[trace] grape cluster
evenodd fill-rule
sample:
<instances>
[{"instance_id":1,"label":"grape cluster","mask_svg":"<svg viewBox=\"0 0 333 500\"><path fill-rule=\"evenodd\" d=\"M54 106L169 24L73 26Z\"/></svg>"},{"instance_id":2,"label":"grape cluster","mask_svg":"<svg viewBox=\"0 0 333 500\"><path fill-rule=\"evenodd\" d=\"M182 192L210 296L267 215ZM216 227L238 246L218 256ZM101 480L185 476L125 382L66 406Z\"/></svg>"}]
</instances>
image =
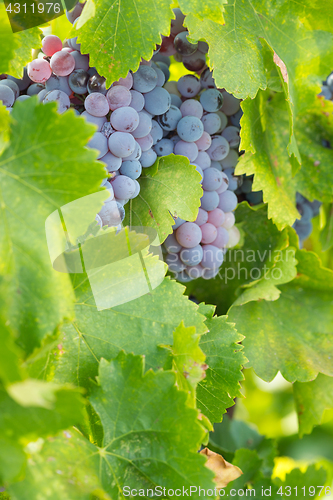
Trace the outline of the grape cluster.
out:
<instances>
[{"instance_id":1,"label":"grape cluster","mask_svg":"<svg viewBox=\"0 0 333 500\"><path fill-rule=\"evenodd\" d=\"M172 22L170 39L178 55L188 69L196 71L201 78L190 74L180 78L178 82L169 81L170 73L166 45L168 41L164 38L161 46L151 61L142 61L137 71L131 72L107 88L105 79L89 63L89 55L82 54L76 38L67 39L63 45L58 36L48 35L42 41L42 51L25 69L23 78L19 80L2 74L0 82L0 98L10 110L16 100L25 100L36 94L42 103L56 101L59 114L71 108L88 122L96 125L96 131L87 146L98 151L98 159L106 166L106 176L102 184L111 193L96 218L100 226L119 226L125 217L124 205L140 193L139 178L143 169L152 166L158 157L174 154L185 156L201 175L203 194L197 218L193 223L175 217L174 232L166 240L164 248L169 269L183 282L202 276L207 279L216 275L222 262L226 248L236 245L240 237L233 212L237 205L237 198L234 192L239 187L239 179L234 176L234 169L238 160L240 105L240 101L222 89L217 89L212 74L205 64L195 67L190 64L190 59L204 61L208 46L202 42L191 44L186 40L187 32L183 25L184 17L179 9L175 9L176 19ZM73 11L66 14L74 25L82 10L82 4L77 4Z\"/></svg>"}]
</instances>

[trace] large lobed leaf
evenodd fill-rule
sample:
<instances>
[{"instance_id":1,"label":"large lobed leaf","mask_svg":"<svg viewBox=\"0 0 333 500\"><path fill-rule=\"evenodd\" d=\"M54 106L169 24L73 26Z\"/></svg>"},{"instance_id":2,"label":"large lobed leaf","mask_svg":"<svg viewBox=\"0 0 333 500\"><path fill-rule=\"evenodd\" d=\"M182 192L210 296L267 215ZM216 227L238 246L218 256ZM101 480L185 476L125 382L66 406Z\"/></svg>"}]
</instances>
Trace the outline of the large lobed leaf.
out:
<instances>
[{"instance_id":1,"label":"large lobed leaf","mask_svg":"<svg viewBox=\"0 0 333 500\"><path fill-rule=\"evenodd\" d=\"M157 485L173 488L188 488L200 479L200 484L212 487L212 473L204 467L204 461L197 451L202 441L205 432L197 419L197 411L186 406L186 395L175 387L175 375L171 372L161 372L153 373L150 369L145 375L142 357L121 354L112 362L101 361L98 380L100 386L95 388L90 399L94 408L100 417L104 428L104 440L101 452L101 472L103 485L113 498L120 498L123 485L133 488L151 488Z\"/></svg>"},{"instance_id":2,"label":"large lobed leaf","mask_svg":"<svg viewBox=\"0 0 333 500\"><path fill-rule=\"evenodd\" d=\"M296 254L298 275L293 281L280 287L281 292L280 299L273 301L260 300L237 306L232 306L229 312L229 319L236 324L237 330L246 337L243 342L245 354L257 374L266 381L271 381L279 370L289 382L299 381L304 382L311 381L319 372L333 377L332 358L333 354L333 308L332 304L333 282L333 272L321 267L319 259L315 254L299 250Z\"/></svg>"},{"instance_id":3,"label":"large lobed leaf","mask_svg":"<svg viewBox=\"0 0 333 500\"><path fill-rule=\"evenodd\" d=\"M73 294L69 276L53 270L46 242L45 229L45 221L51 213L67 203L100 190L100 185L104 175L104 169L101 163L95 162L96 152L84 148L94 129L70 111L63 115L57 114L54 104L47 105L37 104L37 98L33 97L27 101L16 103L11 114L10 125L10 139L0 157L0 197L1 201L0 214L0 254L1 258L0 273L4 278L0 285L0 297L10 297L10 306L6 311L6 316L13 330L17 332L20 344L29 352L47 334L53 331L64 317L71 317L73 313ZM52 236L61 240L61 222ZM93 207L89 206L92 221L94 218Z\"/></svg>"},{"instance_id":4,"label":"large lobed leaf","mask_svg":"<svg viewBox=\"0 0 333 500\"><path fill-rule=\"evenodd\" d=\"M145 370L143 357L121 353L111 362L102 359L99 368L98 384L94 386L90 400L103 425L103 442L99 448L72 429L30 448L25 479L9 488L14 500L41 500L45 498L55 500L87 499L91 496L116 500L126 497L125 485L131 489L141 490L140 497L150 498L152 494L146 491L155 487L188 490L190 486L199 484L205 489L214 488L212 472L205 467L205 459L197 452L206 433L199 421L197 410L189 407L186 402L186 394L175 387L176 378L173 372ZM193 492L192 499L208 498Z\"/></svg>"},{"instance_id":5,"label":"large lobed leaf","mask_svg":"<svg viewBox=\"0 0 333 500\"><path fill-rule=\"evenodd\" d=\"M148 3L144 0L116 0L111 3L106 0L96 0L95 4L96 12L78 31L79 40L82 53L89 53L91 66L95 66L100 74L107 79L107 86L121 77L125 77L129 70L137 71L141 58L150 60L157 44L161 44L161 34L169 35L170 23L173 16L170 0L156 0L152 3Z\"/></svg>"}]
</instances>

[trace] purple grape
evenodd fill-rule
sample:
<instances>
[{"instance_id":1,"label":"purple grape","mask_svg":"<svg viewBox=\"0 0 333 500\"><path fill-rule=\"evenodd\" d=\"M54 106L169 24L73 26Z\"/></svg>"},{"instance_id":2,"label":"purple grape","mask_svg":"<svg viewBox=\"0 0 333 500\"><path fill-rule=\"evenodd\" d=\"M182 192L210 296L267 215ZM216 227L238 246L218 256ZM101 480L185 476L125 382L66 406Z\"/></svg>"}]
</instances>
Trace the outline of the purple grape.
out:
<instances>
[{"instance_id":1,"label":"purple grape","mask_svg":"<svg viewBox=\"0 0 333 500\"><path fill-rule=\"evenodd\" d=\"M192 222L186 222L177 229L175 233L177 241L181 245L185 248L192 248L198 245L201 241L202 235L200 227L196 224Z\"/></svg>"},{"instance_id":2,"label":"purple grape","mask_svg":"<svg viewBox=\"0 0 333 500\"><path fill-rule=\"evenodd\" d=\"M201 208L202 208L207 211L211 211L218 207L219 205L219 195L215 192L217 191L205 191L204 189L203 195L201 198ZM221 207L220 208L223 210Z\"/></svg>"},{"instance_id":3,"label":"purple grape","mask_svg":"<svg viewBox=\"0 0 333 500\"><path fill-rule=\"evenodd\" d=\"M219 202L218 207L225 212L232 212L237 206L238 200L237 202L237 197L232 191L228 190L219 195Z\"/></svg>"},{"instance_id":4,"label":"purple grape","mask_svg":"<svg viewBox=\"0 0 333 500\"><path fill-rule=\"evenodd\" d=\"M213 245L207 244L209 245L203 245L203 257L201 262L201 266L208 269L218 269L221 265L223 261L223 254L222 250Z\"/></svg>"},{"instance_id":5,"label":"purple grape","mask_svg":"<svg viewBox=\"0 0 333 500\"><path fill-rule=\"evenodd\" d=\"M139 123L139 116L137 112L134 108L130 107L122 107L113 111L111 115L110 121L113 128L118 131L125 132L132 132L138 127Z\"/></svg>"},{"instance_id":6,"label":"purple grape","mask_svg":"<svg viewBox=\"0 0 333 500\"><path fill-rule=\"evenodd\" d=\"M122 132L115 132L110 136L108 140L109 148L112 154L121 158L125 158L130 156L135 150L136 146L136 141L130 133Z\"/></svg>"},{"instance_id":7,"label":"purple grape","mask_svg":"<svg viewBox=\"0 0 333 500\"><path fill-rule=\"evenodd\" d=\"M188 142L194 142L200 139L202 135L204 130L203 125L200 119L196 117L192 116L185 116L178 122L177 127L177 132L181 140Z\"/></svg>"},{"instance_id":8,"label":"purple grape","mask_svg":"<svg viewBox=\"0 0 333 500\"><path fill-rule=\"evenodd\" d=\"M102 134L100 132L96 132L90 140L86 146L92 149L97 149L99 152L97 159L99 159L106 155L108 151L108 141L106 137ZM58 91L53 91L56 92Z\"/></svg>"}]
</instances>

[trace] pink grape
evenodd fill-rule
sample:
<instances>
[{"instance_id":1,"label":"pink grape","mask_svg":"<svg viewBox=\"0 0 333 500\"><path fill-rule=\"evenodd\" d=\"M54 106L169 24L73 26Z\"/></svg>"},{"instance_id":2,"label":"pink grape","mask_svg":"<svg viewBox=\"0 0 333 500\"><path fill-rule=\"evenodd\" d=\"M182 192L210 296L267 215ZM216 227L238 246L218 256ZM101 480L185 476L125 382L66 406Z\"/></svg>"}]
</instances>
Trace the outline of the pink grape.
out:
<instances>
[{"instance_id":1,"label":"pink grape","mask_svg":"<svg viewBox=\"0 0 333 500\"><path fill-rule=\"evenodd\" d=\"M135 192L135 184L133 180L125 175L120 175L112 179L111 183L114 191L115 197L119 199L128 199L132 197Z\"/></svg>"},{"instance_id":2,"label":"pink grape","mask_svg":"<svg viewBox=\"0 0 333 500\"><path fill-rule=\"evenodd\" d=\"M109 107L108 102L106 98L103 94L95 92L96 93L89 94L84 101L84 105L87 112L96 117L105 117L109 111Z\"/></svg>"},{"instance_id":3,"label":"pink grape","mask_svg":"<svg viewBox=\"0 0 333 500\"><path fill-rule=\"evenodd\" d=\"M186 156L190 161L191 162L195 161L198 155L198 150L197 145L193 142L191 142L191 143L180 140L181 141L178 141L174 147L174 154L179 155Z\"/></svg>"},{"instance_id":4,"label":"pink grape","mask_svg":"<svg viewBox=\"0 0 333 500\"><path fill-rule=\"evenodd\" d=\"M176 238L179 244L186 248L192 248L196 246L201 242L202 234L200 227L196 224L192 222L186 222L180 226L176 231Z\"/></svg>"},{"instance_id":5,"label":"pink grape","mask_svg":"<svg viewBox=\"0 0 333 500\"><path fill-rule=\"evenodd\" d=\"M217 230L217 235L215 239L211 244L219 248L223 248L228 244L229 238L229 234L227 230L223 227L218 227Z\"/></svg>"},{"instance_id":6,"label":"pink grape","mask_svg":"<svg viewBox=\"0 0 333 500\"><path fill-rule=\"evenodd\" d=\"M183 102L180 107L180 111L181 111L183 117L186 116L194 116L200 119L202 119L201 118L203 114L203 110L202 106L200 102L194 99L188 99Z\"/></svg>"},{"instance_id":7,"label":"pink grape","mask_svg":"<svg viewBox=\"0 0 333 500\"><path fill-rule=\"evenodd\" d=\"M50 57L57 52L62 50L62 43L61 39L57 36L53 35L48 35L46 36L45 36L42 42L42 51L43 51L45 55Z\"/></svg>"},{"instance_id":8,"label":"pink grape","mask_svg":"<svg viewBox=\"0 0 333 500\"><path fill-rule=\"evenodd\" d=\"M153 145L153 139L150 133L149 134L142 138L140 138L136 139L136 140L140 146L142 151L146 151L150 149Z\"/></svg>"},{"instance_id":9,"label":"pink grape","mask_svg":"<svg viewBox=\"0 0 333 500\"><path fill-rule=\"evenodd\" d=\"M28 75L31 80L36 83L45 83L50 77L52 73L52 70L48 61L44 59L36 59L28 64Z\"/></svg>"},{"instance_id":10,"label":"pink grape","mask_svg":"<svg viewBox=\"0 0 333 500\"><path fill-rule=\"evenodd\" d=\"M233 212L226 212L225 215L225 220L222 226L228 230L232 228L232 227L235 223L235 216Z\"/></svg>"},{"instance_id":11,"label":"pink grape","mask_svg":"<svg viewBox=\"0 0 333 500\"><path fill-rule=\"evenodd\" d=\"M117 131L110 136L108 142L111 153L116 156L123 158L129 157L135 150L136 145L136 141L130 133L120 132Z\"/></svg>"},{"instance_id":12,"label":"pink grape","mask_svg":"<svg viewBox=\"0 0 333 500\"><path fill-rule=\"evenodd\" d=\"M110 109L113 111L118 108L125 106L129 106L132 98L130 91L124 86L120 85L116 85L118 86L111 87L108 91L106 95L109 105Z\"/></svg>"},{"instance_id":13,"label":"pink grape","mask_svg":"<svg viewBox=\"0 0 333 500\"><path fill-rule=\"evenodd\" d=\"M139 124L138 125L135 129L132 134L134 138L142 138L149 134L152 127L152 120L150 115L146 112L142 111L138 113L139 120Z\"/></svg>"},{"instance_id":14,"label":"pink grape","mask_svg":"<svg viewBox=\"0 0 333 500\"><path fill-rule=\"evenodd\" d=\"M211 138L210 134L205 131L204 131L200 139L198 139L195 143L197 146L199 151L205 151L210 147L212 139Z\"/></svg>"},{"instance_id":15,"label":"pink grape","mask_svg":"<svg viewBox=\"0 0 333 500\"><path fill-rule=\"evenodd\" d=\"M131 107L122 107L117 109L112 112L110 120L112 127L116 130L124 132L132 132L136 129L139 124L139 116L137 112Z\"/></svg>"},{"instance_id":16,"label":"pink grape","mask_svg":"<svg viewBox=\"0 0 333 500\"><path fill-rule=\"evenodd\" d=\"M200 166L203 171L211 166L211 160L208 154L204 151L199 151L198 155L195 161L196 164Z\"/></svg>"},{"instance_id":17,"label":"pink grape","mask_svg":"<svg viewBox=\"0 0 333 500\"><path fill-rule=\"evenodd\" d=\"M217 228L223 225L226 219L225 214L221 209L217 208L208 213L208 222L212 224Z\"/></svg>"},{"instance_id":18,"label":"pink grape","mask_svg":"<svg viewBox=\"0 0 333 500\"><path fill-rule=\"evenodd\" d=\"M205 210L201 208L199 208L198 216L197 217L195 221L195 223L199 226L201 226L207 222L209 217L209 213Z\"/></svg>"},{"instance_id":19,"label":"pink grape","mask_svg":"<svg viewBox=\"0 0 333 500\"><path fill-rule=\"evenodd\" d=\"M202 238L201 242L204 244L208 244L213 242L217 236L217 228L212 224L208 222L208 223L203 224L201 227L202 234Z\"/></svg>"},{"instance_id":20,"label":"pink grape","mask_svg":"<svg viewBox=\"0 0 333 500\"><path fill-rule=\"evenodd\" d=\"M117 81L113 83L114 86L118 86L121 85L127 88L127 89L131 89L131 88L133 85L133 77L130 71L128 73L125 78L121 78Z\"/></svg>"},{"instance_id":21,"label":"pink grape","mask_svg":"<svg viewBox=\"0 0 333 500\"><path fill-rule=\"evenodd\" d=\"M219 136L216 136L212 139L212 143L210 147L207 151L207 152L212 160L219 161L223 160L228 154L230 149L230 147L228 141L223 137Z\"/></svg>"},{"instance_id":22,"label":"pink grape","mask_svg":"<svg viewBox=\"0 0 333 500\"><path fill-rule=\"evenodd\" d=\"M131 160L138 160L140 159L142 155L142 151L140 145L135 140L135 149L133 153L130 156L126 157L126 161Z\"/></svg>"},{"instance_id":23,"label":"pink grape","mask_svg":"<svg viewBox=\"0 0 333 500\"><path fill-rule=\"evenodd\" d=\"M72 73L75 68L75 60L71 53L62 50L55 53L51 58L50 62L50 66L54 74L58 76L67 76Z\"/></svg>"}]
</instances>

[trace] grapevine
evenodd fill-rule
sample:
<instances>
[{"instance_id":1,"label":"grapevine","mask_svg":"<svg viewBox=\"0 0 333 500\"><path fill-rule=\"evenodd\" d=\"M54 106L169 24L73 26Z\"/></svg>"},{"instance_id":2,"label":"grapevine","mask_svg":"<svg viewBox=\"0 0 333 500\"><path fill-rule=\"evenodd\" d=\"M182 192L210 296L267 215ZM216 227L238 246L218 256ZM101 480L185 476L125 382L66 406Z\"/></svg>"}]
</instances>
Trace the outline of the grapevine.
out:
<instances>
[{"instance_id":1,"label":"grapevine","mask_svg":"<svg viewBox=\"0 0 333 500\"><path fill-rule=\"evenodd\" d=\"M332 341L333 245L332 138L333 134L332 31L329 5L319 7L280 0L273 5L266 0L251 2L171 2L159 0L153 4L91 0L47 8L41 3L28 14L28 4L0 4L0 343L0 500L65 500L169 497L217 498L225 497L320 498L330 495L332 472L333 345Z\"/></svg>"}]
</instances>

